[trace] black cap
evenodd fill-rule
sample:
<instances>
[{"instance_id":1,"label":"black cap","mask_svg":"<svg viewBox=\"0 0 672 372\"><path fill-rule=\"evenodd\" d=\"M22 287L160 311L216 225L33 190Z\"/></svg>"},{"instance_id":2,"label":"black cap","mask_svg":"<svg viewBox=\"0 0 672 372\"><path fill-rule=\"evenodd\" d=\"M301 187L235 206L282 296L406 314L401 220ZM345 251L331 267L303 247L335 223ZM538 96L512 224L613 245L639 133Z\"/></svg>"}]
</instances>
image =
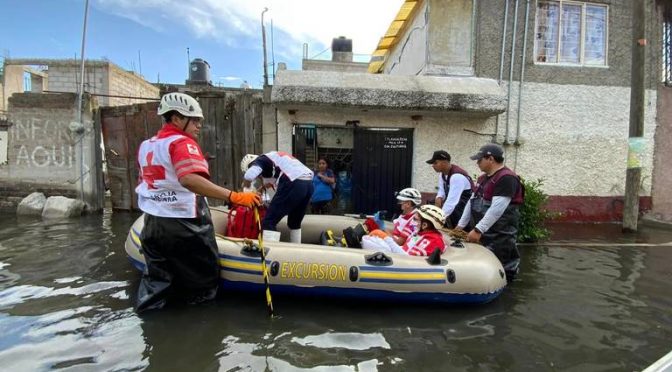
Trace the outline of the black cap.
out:
<instances>
[{"instance_id":1,"label":"black cap","mask_svg":"<svg viewBox=\"0 0 672 372\"><path fill-rule=\"evenodd\" d=\"M494 156L503 157L504 152L502 147L494 143L490 143L485 145L481 147L477 153L470 157L471 160L478 160L486 156Z\"/></svg>"},{"instance_id":2,"label":"black cap","mask_svg":"<svg viewBox=\"0 0 672 372\"><path fill-rule=\"evenodd\" d=\"M436 150L438 151L434 151L432 158L426 161L427 164L432 164L437 160L445 160L450 161L451 157L448 152L447 152L443 150Z\"/></svg>"}]
</instances>

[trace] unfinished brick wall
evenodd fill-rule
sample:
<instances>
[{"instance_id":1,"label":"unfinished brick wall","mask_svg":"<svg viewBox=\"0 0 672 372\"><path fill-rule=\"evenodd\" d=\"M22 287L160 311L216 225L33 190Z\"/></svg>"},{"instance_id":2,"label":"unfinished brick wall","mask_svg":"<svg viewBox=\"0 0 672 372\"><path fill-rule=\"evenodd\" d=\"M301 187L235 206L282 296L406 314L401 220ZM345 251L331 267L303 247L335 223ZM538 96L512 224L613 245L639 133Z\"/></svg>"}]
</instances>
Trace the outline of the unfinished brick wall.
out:
<instances>
[{"instance_id":1,"label":"unfinished brick wall","mask_svg":"<svg viewBox=\"0 0 672 372\"><path fill-rule=\"evenodd\" d=\"M49 90L57 92L70 92L75 93L79 91L80 81L80 67L75 63L63 64L50 64L48 71ZM97 62L87 62L84 78L85 86L83 91L96 94L109 94L108 73L110 64ZM100 96L97 101L100 105L105 106L109 105L109 98Z\"/></svg>"},{"instance_id":2,"label":"unfinished brick wall","mask_svg":"<svg viewBox=\"0 0 672 372\"><path fill-rule=\"evenodd\" d=\"M109 73L110 94L119 96L134 97L159 98L159 88L147 82L140 76L132 72L125 71L120 69L115 66L111 66ZM109 101L109 106L117 106L134 104L148 102L152 100L114 97L110 97Z\"/></svg>"},{"instance_id":3,"label":"unfinished brick wall","mask_svg":"<svg viewBox=\"0 0 672 372\"><path fill-rule=\"evenodd\" d=\"M121 68L110 62L104 61L87 61L84 79L85 92L98 94L97 101L100 106L119 106L146 102L152 100L124 98L125 97L136 97L159 98L159 88L146 81L139 75ZM68 61L50 63L48 71L49 91L78 93L80 82L80 66L76 62ZM122 97L108 97L110 96L124 96Z\"/></svg>"}]
</instances>

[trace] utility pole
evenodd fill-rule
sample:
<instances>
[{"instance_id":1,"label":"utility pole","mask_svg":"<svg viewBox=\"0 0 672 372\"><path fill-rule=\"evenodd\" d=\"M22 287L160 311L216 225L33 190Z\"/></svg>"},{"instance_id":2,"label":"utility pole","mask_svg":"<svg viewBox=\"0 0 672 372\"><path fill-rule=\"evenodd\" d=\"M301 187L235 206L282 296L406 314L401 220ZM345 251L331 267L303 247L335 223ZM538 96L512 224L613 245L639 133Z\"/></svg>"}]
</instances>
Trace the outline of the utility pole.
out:
<instances>
[{"instance_id":1,"label":"utility pole","mask_svg":"<svg viewBox=\"0 0 672 372\"><path fill-rule=\"evenodd\" d=\"M79 156L80 164L80 175L79 179L80 187L80 199L84 202L84 158L83 154L84 150L84 139L85 131L83 130L82 111L84 87L85 67L85 46L87 27L89 0L86 0L85 4L83 28L82 34L81 49L80 83L77 102L78 107L77 112L77 122L82 130L80 141L80 152Z\"/></svg>"},{"instance_id":2,"label":"utility pole","mask_svg":"<svg viewBox=\"0 0 672 372\"><path fill-rule=\"evenodd\" d=\"M266 41L266 37L264 19L264 13L268 12L268 7L265 7L261 14L261 20L262 38L263 60L264 87L268 86L268 79L267 64Z\"/></svg>"},{"instance_id":3,"label":"utility pole","mask_svg":"<svg viewBox=\"0 0 672 372\"><path fill-rule=\"evenodd\" d=\"M646 34L646 6L649 0L633 0L632 36L631 87L629 127L629 144L624 203L622 231L627 232L636 232L639 212L639 194L641 175L641 162L640 158L643 148L643 132L645 99L646 47L647 43Z\"/></svg>"}]
</instances>

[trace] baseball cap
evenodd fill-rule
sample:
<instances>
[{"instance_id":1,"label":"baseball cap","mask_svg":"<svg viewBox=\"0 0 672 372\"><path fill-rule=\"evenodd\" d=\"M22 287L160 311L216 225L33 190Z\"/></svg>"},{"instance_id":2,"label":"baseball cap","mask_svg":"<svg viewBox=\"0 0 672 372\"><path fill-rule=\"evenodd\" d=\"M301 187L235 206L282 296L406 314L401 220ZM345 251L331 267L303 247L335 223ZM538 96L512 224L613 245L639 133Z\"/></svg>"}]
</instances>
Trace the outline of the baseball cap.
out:
<instances>
[{"instance_id":1,"label":"baseball cap","mask_svg":"<svg viewBox=\"0 0 672 372\"><path fill-rule=\"evenodd\" d=\"M496 156L503 157L504 152L502 147L498 145L493 143L489 143L481 147L477 153L470 157L471 160L478 160L485 156Z\"/></svg>"},{"instance_id":2,"label":"baseball cap","mask_svg":"<svg viewBox=\"0 0 672 372\"><path fill-rule=\"evenodd\" d=\"M447 152L443 150L436 150L438 151L434 151L432 158L426 161L427 164L432 164L437 160L445 160L450 161L451 157L448 152Z\"/></svg>"}]
</instances>

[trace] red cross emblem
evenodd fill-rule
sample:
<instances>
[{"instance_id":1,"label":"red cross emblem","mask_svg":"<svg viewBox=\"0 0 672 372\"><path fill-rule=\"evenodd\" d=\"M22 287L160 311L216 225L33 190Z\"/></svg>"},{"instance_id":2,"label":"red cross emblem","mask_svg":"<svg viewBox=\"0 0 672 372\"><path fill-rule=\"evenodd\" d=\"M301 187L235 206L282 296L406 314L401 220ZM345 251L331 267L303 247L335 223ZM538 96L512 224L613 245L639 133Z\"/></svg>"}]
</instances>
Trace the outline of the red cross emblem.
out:
<instances>
[{"instance_id":1,"label":"red cross emblem","mask_svg":"<svg viewBox=\"0 0 672 372\"><path fill-rule=\"evenodd\" d=\"M165 170L163 166L159 165L152 165L153 156L153 152L149 151L146 158L147 165L142 167L142 177L143 181L147 184L150 189L157 189L154 185L154 181L165 179Z\"/></svg>"}]
</instances>

